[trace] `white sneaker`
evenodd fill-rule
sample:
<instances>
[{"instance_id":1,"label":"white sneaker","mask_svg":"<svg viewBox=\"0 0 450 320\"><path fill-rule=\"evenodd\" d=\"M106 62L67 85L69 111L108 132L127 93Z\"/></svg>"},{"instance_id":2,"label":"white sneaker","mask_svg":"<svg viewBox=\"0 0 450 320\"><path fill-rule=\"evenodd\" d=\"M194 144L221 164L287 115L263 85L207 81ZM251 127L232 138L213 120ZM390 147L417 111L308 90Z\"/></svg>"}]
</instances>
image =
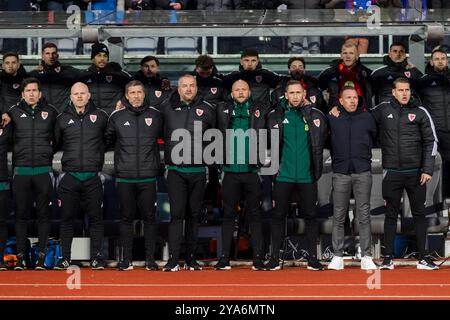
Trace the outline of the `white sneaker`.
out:
<instances>
[{"instance_id":1,"label":"white sneaker","mask_svg":"<svg viewBox=\"0 0 450 320\"><path fill-rule=\"evenodd\" d=\"M331 261L328 266L328 269L331 270L343 270L344 268L344 261L343 257L335 256L334 255Z\"/></svg>"},{"instance_id":2,"label":"white sneaker","mask_svg":"<svg viewBox=\"0 0 450 320\"><path fill-rule=\"evenodd\" d=\"M364 270L376 270L378 269L375 263L373 262L372 257L368 256L365 256L361 258L361 269Z\"/></svg>"}]
</instances>

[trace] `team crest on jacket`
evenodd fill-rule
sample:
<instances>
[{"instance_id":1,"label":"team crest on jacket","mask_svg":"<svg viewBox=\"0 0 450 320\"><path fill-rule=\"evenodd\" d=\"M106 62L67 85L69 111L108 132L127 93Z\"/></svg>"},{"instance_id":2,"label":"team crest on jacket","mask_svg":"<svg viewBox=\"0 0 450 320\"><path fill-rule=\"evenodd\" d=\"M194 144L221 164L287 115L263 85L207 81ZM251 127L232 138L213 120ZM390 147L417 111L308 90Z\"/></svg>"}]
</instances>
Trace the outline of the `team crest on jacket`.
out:
<instances>
[{"instance_id":1,"label":"team crest on jacket","mask_svg":"<svg viewBox=\"0 0 450 320\"><path fill-rule=\"evenodd\" d=\"M55 68L54 69L56 73L60 73L61 69L61 67L59 66Z\"/></svg>"},{"instance_id":2,"label":"team crest on jacket","mask_svg":"<svg viewBox=\"0 0 450 320\"><path fill-rule=\"evenodd\" d=\"M111 83L112 79L112 76L111 75L107 75L106 77L106 81L109 83Z\"/></svg>"},{"instance_id":3,"label":"team crest on jacket","mask_svg":"<svg viewBox=\"0 0 450 320\"><path fill-rule=\"evenodd\" d=\"M405 71L407 72L404 72L405 76L408 78L410 78L411 74L409 71Z\"/></svg>"},{"instance_id":4,"label":"team crest on jacket","mask_svg":"<svg viewBox=\"0 0 450 320\"><path fill-rule=\"evenodd\" d=\"M211 93L215 95L217 92L217 88L215 87L211 87L213 88L210 88Z\"/></svg>"},{"instance_id":5,"label":"team crest on jacket","mask_svg":"<svg viewBox=\"0 0 450 320\"><path fill-rule=\"evenodd\" d=\"M155 91L154 93L157 98L160 98L162 94L162 91Z\"/></svg>"},{"instance_id":6,"label":"team crest on jacket","mask_svg":"<svg viewBox=\"0 0 450 320\"><path fill-rule=\"evenodd\" d=\"M97 119L97 115L90 115L90 119L92 123L95 123Z\"/></svg>"},{"instance_id":7,"label":"team crest on jacket","mask_svg":"<svg viewBox=\"0 0 450 320\"><path fill-rule=\"evenodd\" d=\"M20 86L20 84L14 83L13 85L13 89L18 89Z\"/></svg>"},{"instance_id":8,"label":"team crest on jacket","mask_svg":"<svg viewBox=\"0 0 450 320\"><path fill-rule=\"evenodd\" d=\"M145 122L147 126L151 126L152 122L152 118L145 118Z\"/></svg>"},{"instance_id":9,"label":"team crest on jacket","mask_svg":"<svg viewBox=\"0 0 450 320\"><path fill-rule=\"evenodd\" d=\"M43 120L47 120L46 119L48 116L48 112L43 112L45 111L41 112L41 116Z\"/></svg>"},{"instance_id":10,"label":"team crest on jacket","mask_svg":"<svg viewBox=\"0 0 450 320\"><path fill-rule=\"evenodd\" d=\"M320 123L321 123L320 119L314 119L313 121L316 127L320 127Z\"/></svg>"},{"instance_id":11,"label":"team crest on jacket","mask_svg":"<svg viewBox=\"0 0 450 320\"><path fill-rule=\"evenodd\" d=\"M260 83L262 81L262 77L263 76L259 75L255 77L256 82Z\"/></svg>"},{"instance_id":12,"label":"team crest on jacket","mask_svg":"<svg viewBox=\"0 0 450 320\"><path fill-rule=\"evenodd\" d=\"M260 116L260 111L258 110L256 110L254 114L258 119Z\"/></svg>"},{"instance_id":13,"label":"team crest on jacket","mask_svg":"<svg viewBox=\"0 0 450 320\"><path fill-rule=\"evenodd\" d=\"M198 116L202 116L204 112L204 110L200 109L196 109L196 113Z\"/></svg>"},{"instance_id":14,"label":"team crest on jacket","mask_svg":"<svg viewBox=\"0 0 450 320\"><path fill-rule=\"evenodd\" d=\"M309 98L312 103L316 103L316 96L310 96L310 98Z\"/></svg>"},{"instance_id":15,"label":"team crest on jacket","mask_svg":"<svg viewBox=\"0 0 450 320\"><path fill-rule=\"evenodd\" d=\"M416 115L414 114L410 114L412 113L408 114L408 117L411 122L415 120L414 119L416 118Z\"/></svg>"},{"instance_id":16,"label":"team crest on jacket","mask_svg":"<svg viewBox=\"0 0 450 320\"><path fill-rule=\"evenodd\" d=\"M3 129L0 129L0 137L3 133Z\"/></svg>"}]
</instances>

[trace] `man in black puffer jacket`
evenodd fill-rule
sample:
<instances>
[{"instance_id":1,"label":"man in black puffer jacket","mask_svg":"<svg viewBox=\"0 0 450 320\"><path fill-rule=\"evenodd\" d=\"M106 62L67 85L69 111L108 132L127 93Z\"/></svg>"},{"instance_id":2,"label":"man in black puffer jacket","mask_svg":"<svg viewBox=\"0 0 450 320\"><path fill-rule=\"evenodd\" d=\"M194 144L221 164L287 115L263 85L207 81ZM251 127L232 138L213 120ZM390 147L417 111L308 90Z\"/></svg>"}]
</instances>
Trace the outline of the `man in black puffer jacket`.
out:
<instances>
[{"instance_id":1,"label":"man in black puffer jacket","mask_svg":"<svg viewBox=\"0 0 450 320\"><path fill-rule=\"evenodd\" d=\"M216 113L213 106L197 95L198 90L195 78L191 75L185 75L179 78L177 91L172 93L170 97L162 103L160 108L164 119L165 161L168 171L167 176L168 192L170 204L171 221L169 225L169 260L164 267L163 271L178 271L181 240L183 233L183 220L185 220L186 254L185 269L192 270L200 270L201 268L195 258L195 252L198 238L199 216L205 190L207 170L203 157L203 135L206 130L214 127L216 123ZM186 209L189 204L189 210Z\"/></svg>"},{"instance_id":2,"label":"man in black puffer jacket","mask_svg":"<svg viewBox=\"0 0 450 320\"><path fill-rule=\"evenodd\" d=\"M16 104L20 101L21 97L21 90L20 86L22 81L28 76L24 68L20 62L18 54L14 52L8 52L3 55L3 59L2 68L0 72L0 81L1 83L0 100L2 114L3 113L7 112L10 107Z\"/></svg>"},{"instance_id":3,"label":"man in black puffer jacket","mask_svg":"<svg viewBox=\"0 0 450 320\"><path fill-rule=\"evenodd\" d=\"M62 270L67 269L70 263L73 234L73 219L77 215L79 204L82 203L82 209L89 218L91 245L91 269L104 269L105 265L102 255L103 225L103 213L102 209L103 195L103 185L100 176L104 160L104 132L109 117L103 110L96 108L90 100L90 94L88 88L85 84L78 82L71 87L70 101L62 113L57 117L55 129L55 150L62 149L63 155L61 160L62 166L62 172L58 179L59 180L57 191L61 209L61 222L60 231L62 251L62 256L56 264L55 269Z\"/></svg>"},{"instance_id":4,"label":"man in black puffer jacket","mask_svg":"<svg viewBox=\"0 0 450 320\"><path fill-rule=\"evenodd\" d=\"M160 170L160 159L157 139L162 136L163 122L161 114L158 110L144 104L145 92L144 86L141 82L134 80L125 85L125 99L122 99L123 108L112 113L109 119L107 129L105 134L107 147L114 146L114 164L120 207L121 218L120 235L121 245L123 249L123 257L118 266L119 271L133 270L132 257L132 250L133 236L132 223L135 218L137 206L144 222L146 265L146 270L157 270L159 266L155 263L154 255L157 233L156 212L154 204L156 200L156 178Z\"/></svg>"},{"instance_id":5,"label":"man in black puffer jacket","mask_svg":"<svg viewBox=\"0 0 450 320\"><path fill-rule=\"evenodd\" d=\"M443 159L443 188L444 196L450 195L449 171L450 165L450 72L448 65L447 53L440 49L433 51L430 61L426 68L426 73L419 81L418 87L420 96L425 107L430 113L435 125L439 142L438 145L439 151Z\"/></svg>"},{"instance_id":6,"label":"man in black puffer jacket","mask_svg":"<svg viewBox=\"0 0 450 320\"><path fill-rule=\"evenodd\" d=\"M389 54L384 57L383 62L384 66L374 70L370 76L373 88L373 93L375 97L375 103L378 104L384 101L389 101L392 97L392 85L395 80L400 77L404 78L408 78L411 84L412 94L416 93L416 87L417 81L422 77L422 72L407 61L405 46L401 43L393 43L390 47Z\"/></svg>"},{"instance_id":7,"label":"man in black puffer jacket","mask_svg":"<svg viewBox=\"0 0 450 320\"><path fill-rule=\"evenodd\" d=\"M393 96L390 101L385 101L372 109L372 113L378 125L382 152L382 165L385 172L383 180L382 192L386 205L386 216L384 226L385 245L384 260L380 269L393 269L394 240L396 231L397 218L401 211L401 199L404 188L407 191L415 226L418 252L420 256L417 268L430 270L439 268L430 259L425 256L425 250L427 231L427 224L425 215L426 185L431 179L433 174L435 157L437 152L437 139L433 122L427 110L411 99L410 81L405 78L399 78L394 81L392 91Z\"/></svg>"},{"instance_id":8,"label":"man in black puffer jacket","mask_svg":"<svg viewBox=\"0 0 450 320\"><path fill-rule=\"evenodd\" d=\"M223 255L215 266L215 270L226 270L231 268L229 258L233 234L236 209L243 194L247 202L244 212L248 218L253 251L253 270L264 270L262 251L263 238L262 233L261 213L259 203L261 187L257 171L259 162L258 155L258 135L260 130L265 128L265 117L270 109L268 101L254 101L247 83L242 80L237 80L232 87L232 102L222 102L217 107L217 126L223 137L231 137L234 141L225 140L224 147L225 151L223 165L224 176L222 186L222 192L224 216L222 226L222 247ZM257 135L253 136L249 134L252 130ZM227 132L232 133L227 136ZM243 132L243 136L238 133Z\"/></svg>"},{"instance_id":9,"label":"man in black puffer jacket","mask_svg":"<svg viewBox=\"0 0 450 320\"><path fill-rule=\"evenodd\" d=\"M145 87L146 100L146 104L153 107L158 108L161 103L167 98L171 91L169 78L162 76L158 73L159 65L160 65L159 61L156 57L152 56L146 56L141 60L140 64L141 68L133 77L134 80L137 80L143 83Z\"/></svg>"},{"instance_id":10,"label":"man in black puffer jacket","mask_svg":"<svg viewBox=\"0 0 450 320\"><path fill-rule=\"evenodd\" d=\"M54 126L58 112L54 107L46 103L42 96L39 81L34 78L25 78L21 84L22 94L22 101L10 108L8 112L13 130L13 167L14 175L12 188L15 201L17 252L17 263L14 270L22 270L26 268L26 244L28 211L31 207L33 199L35 199L38 224L39 250L38 260L36 266L36 270L45 270L44 262L49 232L49 206L53 189L53 174L52 167L54 136Z\"/></svg>"},{"instance_id":11,"label":"man in black puffer jacket","mask_svg":"<svg viewBox=\"0 0 450 320\"><path fill-rule=\"evenodd\" d=\"M280 75L263 68L259 59L259 55L257 51L252 49L245 49L241 55L239 70L230 73L223 76L225 86L229 91L235 81L242 79L248 83L253 96L255 100L270 102L270 89L276 88L282 78Z\"/></svg>"},{"instance_id":12,"label":"man in black puffer jacket","mask_svg":"<svg viewBox=\"0 0 450 320\"><path fill-rule=\"evenodd\" d=\"M284 231L284 218L288 212L294 191L298 190L300 201L306 224L306 233L309 255L307 269L312 270L323 270L323 266L317 259L316 246L319 234L319 228L316 216L317 188L317 181L322 174L323 162L323 149L328 132L326 116L305 99L306 93L300 82L293 80L287 83L285 97L274 110L270 112L267 118L267 127L271 137L274 130L278 130L279 134L278 146L271 145L271 160L279 154L280 164L273 191L275 204L271 226L272 244L272 257L266 264L266 270L280 270L279 262L281 245Z\"/></svg>"},{"instance_id":13,"label":"man in black puffer jacket","mask_svg":"<svg viewBox=\"0 0 450 320\"><path fill-rule=\"evenodd\" d=\"M41 83L43 95L49 104L51 104L57 108L61 113L67 105L69 99L70 89L80 75L80 70L68 65L62 65L58 60L58 47L53 43L44 43L41 56L42 60L37 69L30 72L30 76L37 78Z\"/></svg>"},{"instance_id":14,"label":"man in black puffer jacket","mask_svg":"<svg viewBox=\"0 0 450 320\"><path fill-rule=\"evenodd\" d=\"M95 43L92 47L91 57L92 65L85 71L81 73L79 81L87 84L91 93L91 100L97 107L104 110L109 114L114 110L118 101L122 98L124 88L127 82L131 80L131 75L127 72L118 64L114 62L109 62L109 49L103 44L99 43Z\"/></svg>"}]
</instances>

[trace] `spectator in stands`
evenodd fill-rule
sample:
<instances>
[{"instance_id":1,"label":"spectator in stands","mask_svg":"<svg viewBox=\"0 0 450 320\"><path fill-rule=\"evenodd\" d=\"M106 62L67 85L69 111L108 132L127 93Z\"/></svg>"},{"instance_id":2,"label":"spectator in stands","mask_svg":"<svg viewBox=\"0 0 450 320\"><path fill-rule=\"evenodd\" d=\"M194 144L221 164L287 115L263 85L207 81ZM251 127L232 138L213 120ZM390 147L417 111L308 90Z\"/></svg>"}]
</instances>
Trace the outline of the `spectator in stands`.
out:
<instances>
[{"instance_id":1,"label":"spectator in stands","mask_svg":"<svg viewBox=\"0 0 450 320\"><path fill-rule=\"evenodd\" d=\"M249 84L252 95L255 100L260 100L266 102L270 101L270 88L276 88L282 78L277 74L266 69L263 69L260 61L258 52L253 49L245 49L241 55L239 71L235 71L223 76L224 83L227 89L230 90L233 83L240 79L244 80Z\"/></svg>"},{"instance_id":2,"label":"spectator in stands","mask_svg":"<svg viewBox=\"0 0 450 320\"><path fill-rule=\"evenodd\" d=\"M152 10L155 8L154 1L152 0L126 0L125 3L125 9L130 10L140 11L145 10Z\"/></svg>"},{"instance_id":3,"label":"spectator in stands","mask_svg":"<svg viewBox=\"0 0 450 320\"><path fill-rule=\"evenodd\" d=\"M78 4L77 1L57 0L55 1L47 1L46 6L47 4L47 10L50 11L66 11L69 6Z\"/></svg>"},{"instance_id":4,"label":"spectator in stands","mask_svg":"<svg viewBox=\"0 0 450 320\"><path fill-rule=\"evenodd\" d=\"M235 9L241 10L256 9L275 9L284 1L270 0L234 0L235 5Z\"/></svg>"},{"instance_id":5,"label":"spectator in stands","mask_svg":"<svg viewBox=\"0 0 450 320\"><path fill-rule=\"evenodd\" d=\"M62 165L62 174L58 177L59 183L57 189L58 197L61 209L61 219L60 232L62 255L54 268L58 270L66 270L70 264L73 235L73 220L77 215L80 203L84 213L89 217L89 232L91 240L91 268L98 270L105 269L105 263L102 254L102 244L104 231L102 206L103 198L103 187L100 175L104 160L104 141L103 136L109 116L103 110L96 108L90 100L91 96L87 87L84 83L78 82L71 87L70 100L61 114L57 117L55 129L55 150L61 149L63 153L61 161Z\"/></svg>"},{"instance_id":6,"label":"spectator in stands","mask_svg":"<svg viewBox=\"0 0 450 320\"><path fill-rule=\"evenodd\" d=\"M206 10L210 11L212 10L216 11L227 10L233 10L234 8L234 0L223 0L219 1L213 0L197 0L197 9L200 10Z\"/></svg>"},{"instance_id":7,"label":"spectator in stands","mask_svg":"<svg viewBox=\"0 0 450 320\"><path fill-rule=\"evenodd\" d=\"M145 266L147 270L159 270L154 258L157 233L156 212L155 204L156 200L156 180L160 167L160 159L157 143L157 138L162 136L163 125L161 113L156 109L145 104L145 87L140 81L132 80L125 87L125 99L121 99L125 108L115 112L110 116L105 136L107 146L114 146L115 154L115 159L114 163L121 217L120 228L120 239L123 250L123 256L118 266L119 271L133 270L132 258L133 228L132 222L136 217L136 207L144 220L145 251L146 259Z\"/></svg>"},{"instance_id":8,"label":"spectator in stands","mask_svg":"<svg viewBox=\"0 0 450 320\"><path fill-rule=\"evenodd\" d=\"M53 190L53 176L52 167L54 136L54 127L58 111L42 98L39 81L34 78L26 78L21 82L22 99L19 103L11 107L8 112L13 130L13 164L14 172L12 188L15 201L17 257L16 270L22 270L26 268L26 247L28 215L34 201L38 224L39 252L35 270L45 270L45 255L50 228L49 221L51 197Z\"/></svg>"},{"instance_id":9,"label":"spectator in stands","mask_svg":"<svg viewBox=\"0 0 450 320\"><path fill-rule=\"evenodd\" d=\"M179 1L173 0L154 0L155 8L155 10L186 10L188 5L189 0L177 0Z\"/></svg>"},{"instance_id":10,"label":"spectator in stands","mask_svg":"<svg viewBox=\"0 0 450 320\"><path fill-rule=\"evenodd\" d=\"M1 132L0 137L0 271L4 271L8 269L6 264L4 260L4 251L6 244L8 233L6 222L7 218L9 214L9 202L11 195L9 177L7 155L11 134L12 126L1 126L0 131Z\"/></svg>"},{"instance_id":11,"label":"spectator in stands","mask_svg":"<svg viewBox=\"0 0 450 320\"><path fill-rule=\"evenodd\" d=\"M401 43L394 43L390 45L389 54L384 57L383 64L385 65L373 71L370 77L373 87L373 93L375 97L375 103L378 104L384 101L389 101L392 97L392 85L395 80L400 77L405 77L409 79L411 84L412 94L416 94L416 83L422 75L421 71L407 61L405 46Z\"/></svg>"},{"instance_id":12,"label":"spectator in stands","mask_svg":"<svg viewBox=\"0 0 450 320\"><path fill-rule=\"evenodd\" d=\"M91 96L91 101L98 107L110 114L114 109L118 100L122 99L124 87L131 79L131 75L127 72L117 63L113 62L109 62L109 51L106 45L97 42L92 45L92 50L91 57L92 65L85 71L80 74L80 81L88 85Z\"/></svg>"},{"instance_id":13,"label":"spectator in stands","mask_svg":"<svg viewBox=\"0 0 450 320\"><path fill-rule=\"evenodd\" d=\"M170 207L171 221L169 225L169 259L162 271L178 271L181 241L183 233L183 220L185 220L186 256L184 268L190 270L201 270L201 266L197 262L195 256L198 236L199 218L206 182L206 165L194 157L198 150L203 150L202 140L194 139L194 127L200 130L202 136L206 130L215 126L216 122L216 115L213 105L203 100L198 94L196 79L191 75L182 75L178 81L178 90L174 92L161 105L160 109L163 115L165 128L164 133L165 146L164 155L168 171L167 176L168 192ZM173 136L177 129L189 130L190 136L183 138L182 147L183 156L179 156L180 146L179 137ZM184 139L190 140L188 144Z\"/></svg>"},{"instance_id":14,"label":"spectator in stands","mask_svg":"<svg viewBox=\"0 0 450 320\"><path fill-rule=\"evenodd\" d=\"M21 90L20 85L23 79L27 77L27 74L24 67L21 65L18 54L14 52L8 52L3 55L2 69L0 73L1 89L1 95L0 100L2 113L6 112L10 107L16 104L20 101L21 97Z\"/></svg>"},{"instance_id":15,"label":"spectator in stands","mask_svg":"<svg viewBox=\"0 0 450 320\"><path fill-rule=\"evenodd\" d=\"M351 86L355 87L362 102L361 106L367 109L372 106L372 90L369 77L372 71L365 66L360 61L357 46L352 42L347 42L343 44L341 51L341 59L333 61L330 67L321 72L319 76L319 86L321 90L327 90L329 95L328 102L329 109L331 109L338 106L339 100L339 93L344 87Z\"/></svg>"},{"instance_id":16,"label":"spectator in stands","mask_svg":"<svg viewBox=\"0 0 450 320\"><path fill-rule=\"evenodd\" d=\"M449 170L450 170L450 85L450 71L448 67L448 62L447 53L438 47L433 52L430 60L425 69L426 74L419 80L419 93L425 108L429 111L434 123L436 127L437 135L439 143L438 145L440 154L443 158L443 186L444 196L448 197L450 194Z\"/></svg>"},{"instance_id":17,"label":"spectator in stands","mask_svg":"<svg viewBox=\"0 0 450 320\"><path fill-rule=\"evenodd\" d=\"M53 43L45 43L43 46L41 56L42 61L41 62L37 69L30 72L30 76L37 78L40 81L43 95L47 102L53 105L61 112L64 110L68 102L69 90L79 76L80 75L80 71L69 65L62 65L58 60L59 56L57 46Z\"/></svg>"},{"instance_id":18,"label":"spectator in stands","mask_svg":"<svg viewBox=\"0 0 450 320\"><path fill-rule=\"evenodd\" d=\"M153 107L158 108L162 101L164 101L168 96L171 90L170 86L170 82L168 78L163 76L158 72L160 63L157 57L151 56L146 56L141 60L140 64L141 68L133 77L134 80L137 80L143 83L145 87L146 101L148 105Z\"/></svg>"},{"instance_id":19,"label":"spectator in stands","mask_svg":"<svg viewBox=\"0 0 450 320\"><path fill-rule=\"evenodd\" d=\"M344 225L352 192L356 202L356 218L359 223L359 232L361 248L361 270L374 270L378 267L373 263L371 255L371 233L370 210L370 198L372 185L371 162L372 155L371 150L377 133L376 124L372 116L358 107L359 100L357 90L353 87L344 87L340 94L338 110L340 116L328 115L331 140L331 150L333 174L332 180L333 190L333 218L332 241L334 255L327 269L338 270L344 269L343 255L344 251Z\"/></svg>"},{"instance_id":20,"label":"spectator in stands","mask_svg":"<svg viewBox=\"0 0 450 320\"><path fill-rule=\"evenodd\" d=\"M202 96L204 100L214 105L220 102L225 100L227 97L227 91L224 85L222 80L217 76L218 72L213 59L207 55L200 55L195 62L195 68L192 74L196 79L198 87L198 94Z\"/></svg>"},{"instance_id":21,"label":"spectator in stands","mask_svg":"<svg viewBox=\"0 0 450 320\"><path fill-rule=\"evenodd\" d=\"M311 37L299 36L292 36L288 38L289 45L289 49L291 53L299 54L304 53L316 54L320 53L320 37L316 36ZM310 10L313 9L321 9L321 0L285 0L284 3L287 7L287 9L297 9L295 10L304 9ZM305 48L303 47L304 39L305 37L307 41L307 47Z\"/></svg>"},{"instance_id":22,"label":"spectator in stands","mask_svg":"<svg viewBox=\"0 0 450 320\"><path fill-rule=\"evenodd\" d=\"M284 98L286 85L288 81L292 80L296 80L300 82L306 91L306 98L320 110L326 113L328 112L328 108L326 102L323 98L322 92L318 88L318 80L310 75L306 74L305 69L306 64L304 58L300 57L291 57L288 61L288 69L289 77L284 77L277 88L271 94L271 104L276 106L280 99Z\"/></svg>"},{"instance_id":23,"label":"spectator in stands","mask_svg":"<svg viewBox=\"0 0 450 320\"><path fill-rule=\"evenodd\" d=\"M426 184L431 180L434 169L434 163L437 150L437 139L433 122L428 112L411 98L410 80L404 78L397 78L392 84L392 96L390 100L381 103L372 109L372 113L378 125L382 152L382 167L386 172L383 179L382 192L386 207L386 215L384 225L384 242L385 248L384 259L379 269L394 269L393 257L394 253L394 241L398 216L401 212L401 200L404 190L407 192L414 221L417 244L419 255L418 269L434 270L438 268L430 258L426 257L427 222L425 214L426 190Z\"/></svg>"},{"instance_id":24,"label":"spectator in stands","mask_svg":"<svg viewBox=\"0 0 450 320\"><path fill-rule=\"evenodd\" d=\"M326 118L322 112L315 108L305 99L306 93L301 83L295 80L291 80L286 84L285 99L281 99L277 107L268 114L267 121L268 131L279 130L279 139L278 146L272 146L272 155L277 154L274 148L279 147L278 155L281 155L279 171L274 181L274 199L275 207L273 213L271 225L272 245L272 256L266 264L266 270L280 270L279 262L281 245L284 232L284 219L288 212L293 193L297 189L300 199L300 205L305 218L306 235L309 255L307 269L312 270L323 270L323 266L317 259L316 247L319 235L316 207L317 199L317 181L322 174L323 160L323 149L328 132Z\"/></svg>"},{"instance_id":25,"label":"spectator in stands","mask_svg":"<svg viewBox=\"0 0 450 320\"><path fill-rule=\"evenodd\" d=\"M215 266L215 270L227 270L231 268L229 258L235 222L236 211L243 194L246 202L244 211L248 218L253 250L253 270L264 270L262 247L263 241L261 215L259 203L260 193L260 182L257 171L257 165L251 161L253 155L258 155L257 150L253 150L252 146L258 144L248 135L239 134L236 130L241 130L245 132L250 129L257 133L265 127L265 116L270 109L268 101L262 102L253 100L248 83L243 80L238 80L233 84L231 93L232 101L219 103L217 107L217 126L223 137L231 135L232 142L227 139L225 147L224 157L222 191L223 207L224 213L222 227L222 250L223 254Z\"/></svg>"}]
</instances>

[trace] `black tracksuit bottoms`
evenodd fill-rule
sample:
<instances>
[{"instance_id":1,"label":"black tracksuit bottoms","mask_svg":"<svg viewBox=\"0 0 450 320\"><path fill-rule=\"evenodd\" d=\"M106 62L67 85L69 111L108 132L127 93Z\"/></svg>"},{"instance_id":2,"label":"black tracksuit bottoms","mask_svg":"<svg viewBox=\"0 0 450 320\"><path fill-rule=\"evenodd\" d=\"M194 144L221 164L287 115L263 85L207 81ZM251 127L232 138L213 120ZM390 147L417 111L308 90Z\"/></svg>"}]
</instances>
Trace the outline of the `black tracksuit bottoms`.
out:
<instances>
[{"instance_id":1,"label":"black tracksuit bottoms","mask_svg":"<svg viewBox=\"0 0 450 320\"><path fill-rule=\"evenodd\" d=\"M60 232L62 252L63 257L70 260L71 254L71 247L74 234L73 222L81 205L83 211L89 218L89 232L91 240L91 246L90 250L91 256L91 260L102 253L102 245L104 233L103 214L102 206L103 198L103 185L100 176L97 175L85 181L81 181L67 173L63 173L58 185L57 192L60 201L61 213L61 219Z\"/></svg>"},{"instance_id":2,"label":"black tracksuit bottoms","mask_svg":"<svg viewBox=\"0 0 450 320\"><path fill-rule=\"evenodd\" d=\"M168 193L170 205L171 221L169 225L169 254L171 259L179 260L180 250L183 233L183 219L185 222L186 259L189 259L195 255L197 245L200 211L202 207L206 184L206 172L190 173L182 173L175 170L168 170L167 180L168 188Z\"/></svg>"},{"instance_id":3,"label":"black tracksuit bottoms","mask_svg":"<svg viewBox=\"0 0 450 320\"><path fill-rule=\"evenodd\" d=\"M384 225L384 240L385 250L384 255L394 257L394 243L396 231L397 219L398 215L402 213L401 206L401 199L405 188L410 202L415 229L417 242L417 248L421 258L425 255L425 251L427 230L427 223L425 215L426 185L420 185L421 171L407 172L399 172L387 171L383 179L382 186L383 197L386 203L386 215Z\"/></svg>"},{"instance_id":4,"label":"black tracksuit bottoms","mask_svg":"<svg viewBox=\"0 0 450 320\"><path fill-rule=\"evenodd\" d=\"M3 255L8 235L7 225L6 222L8 215L8 207L9 209L8 203L11 194L10 190L3 190L5 191L0 191L0 259L3 259Z\"/></svg>"},{"instance_id":5,"label":"black tracksuit bottoms","mask_svg":"<svg viewBox=\"0 0 450 320\"><path fill-rule=\"evenodd\" d=\"M144 240L146 260L154 257L157 233L156 210L156 181L151 182L143 182L137 183L117 182L117 191L119 196L121 220L120 229L120 242L123 249L123 259L131 261L132 259L133 229L132 223L136 216L138 210L144 222Z\"/></svg>"},{"instance_id":6,"label":"black tracksuit bottoms","mask_svg":"<svg viewBox=\"0 0 450 320\"><path fill-rule=\"evenodd\" d=\"M54 184L53 173L44 173L36 175L14 175L12 188L15 201L16 224L15 228L16 238L17 253L25 256L27 236L27 219L30 219L29 215L34 201L35 202L38 228L39 253L40 252L45 254L49 235L50 225L49 219L52 192Z\"/></svg>"}]
</instances>

